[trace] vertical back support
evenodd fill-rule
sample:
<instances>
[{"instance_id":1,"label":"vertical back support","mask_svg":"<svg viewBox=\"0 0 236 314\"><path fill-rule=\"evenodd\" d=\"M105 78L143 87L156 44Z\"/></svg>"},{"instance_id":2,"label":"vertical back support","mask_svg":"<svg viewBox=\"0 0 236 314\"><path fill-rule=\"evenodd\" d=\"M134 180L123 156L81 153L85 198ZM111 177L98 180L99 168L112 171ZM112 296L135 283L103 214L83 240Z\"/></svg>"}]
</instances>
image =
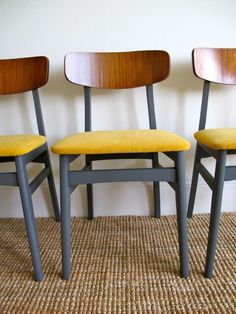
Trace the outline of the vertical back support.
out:
<instances>
[{"instance_id":1,"label":"vertical back support","mask_svg":"<svg viewBox=\"0 0 236 314\"><path fill-rule=\"evenodd\" d=\"M150 129L157 129L154 101L153 89L153 85L149 85L147 86L146 87L146 91L148 108L149 124ZM160 199L160 186L159 182L153 182L154 205L154 216L159 219L161 215L161 211L160 206L161 208ZM158 153L154 153L152 159L152 164L153 168L155 168L159 166L159 160Z\"/></svg>"},{"instance_id":2,"label":"vertical back support","mask_svg":"<svg viewBox=\"0 0 236 314\"><path fill-rule=\"evenodd\" d=\"M207 113L208 103L209 94L210 86L210 82L208 81L204 81L203 93L202 98L201 110L200 114L199 129L200 130L205 129Z\"/></svg>"},{"instance_id":3,"label":"vertical back support","mask_svg":"<svg viewBox=\"0 0 236 314\"><path fill-rule=\"evenodd\" d=\"M84 86L84 91L85 111L85 131L91 131L92 127L91 112L91 87ZM93 185L91 184L87 184L87 194L88 214L88 219L91 220L92 220L94 216L93 207ZM92 160L89 160L86 155L85 160L86 158L86 166L90 169L92 169Z\"/></svg>"},{"instance_id":4,"label":"vertical back support","mask_svg":"<svg viewBox=\"0 0 236 314\"><path fill-rule=\"evenodd\" d=\"M40 100L38 89L36 89L32 91L34 103L36 115L37 122L39 134L45 136L46 136L45 129L44 125L42 112Z\"/></svg>"},{"instance_id":5,"label":"vertical back support","mask_svg":"<svg viewBox=\"0 0 236 314\"><path fill-rule=\"evenodd\" d=\"M85 108L85 131L91 131L91 88L86 86L84 88L84 92Z\"/></svg>"},{"instance_id":6,"label":"vertical back support","mask_svg":"<svg viewBox=\"0 0 236 314\"><path fill-rule=\"evenodd\" d=\"M156 123L156 119L154 103L153 89L153 85L149 85L147 86L146 87L147 99L148 109L149 123L150 129L155 129L157 128Z\"/></svg>"}]
</instances>

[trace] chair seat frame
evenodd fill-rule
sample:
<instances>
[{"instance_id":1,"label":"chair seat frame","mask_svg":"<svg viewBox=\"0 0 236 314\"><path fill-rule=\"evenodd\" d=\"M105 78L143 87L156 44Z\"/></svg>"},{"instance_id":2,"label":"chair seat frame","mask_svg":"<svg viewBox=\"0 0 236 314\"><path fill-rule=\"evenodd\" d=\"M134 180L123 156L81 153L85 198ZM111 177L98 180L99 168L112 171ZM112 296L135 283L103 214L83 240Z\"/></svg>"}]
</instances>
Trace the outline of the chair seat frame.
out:
<instances>
[{"instance_id":1,"label":"chair seat frame","mask_svg":"<svg viewBox=\"0 0 236 314\"><path fill-rule=\"evenodd\" d=\"M71 194L77 187L83 184L87 184L88 217L91 221L94 217L93 204L93 183L114 182L147 181L153 182L154 191L155 217L160 218L160 191L159 182L167 182L175 192L176 196L177 220L179 245L180 267L180 275L185 278L189 275L188 257L187 215L186 208L184 151L177 152L167 152L164 154L174 162L174 167L163 167L159 162L158 153L143 153L127 154L123 153L119 154L98 154L85 156L85 168L78 170L72 170L70 166L73 161L81 155L60 155L60 184L61 206L61 228L62 250L62 278L68 280L70 276L71 262L70 258L71 218ZM130 159L148 159L152 160L152 168L124 169L115 169L95 170L92 166L93 161L111 159ZM146 88L150 128L156 130L153 90L153 85L148 85ZM84 86L85 108L85 131L91 131L91 87Z\"/></svg>"}]
</instances>

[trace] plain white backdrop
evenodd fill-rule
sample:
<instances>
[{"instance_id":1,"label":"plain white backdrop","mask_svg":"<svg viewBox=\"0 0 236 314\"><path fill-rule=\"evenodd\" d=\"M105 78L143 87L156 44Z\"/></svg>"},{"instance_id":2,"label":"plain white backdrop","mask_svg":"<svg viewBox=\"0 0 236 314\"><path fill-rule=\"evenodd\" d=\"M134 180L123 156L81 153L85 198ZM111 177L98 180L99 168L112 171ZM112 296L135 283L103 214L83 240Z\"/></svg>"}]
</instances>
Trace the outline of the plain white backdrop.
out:
<instances>
[{"instance_id":1,"label":"plain white backdrop","mask_svg":"<svg viewBox=\"0 0 236 314\"><path fill-rule=\"evenodd\" d=\"M63 60L66 53L72 51L118 51L160 49L166 50L170 53L172 69L169 78L158 87L155 87L156 111L158 127L178 133L192 142L192 149L186 153L186 187L188 196L191 177L195 142L192 134L197 130L200 109L202 82L193 76L191 62L191 52L194 47L235 47L236 11L236 2L232 0L145 0L102 0L98 1L60 0L39 1L35 0L1 0L0 5L0 59L40 55L46 55L50 61L50 75L48 84L40 90L46 129L49 145L61 138L75 132L83 131L84 126L83 115L84 114L82 88L71 85L65 80L63 70ZM127 129L144 128L148 126L145 89L138 89L134 91L125 90L120 93L113 91L94 91L92 113L94 129ZM114 183L110 184L95 185L95 215L153 215L152 187L151 183ZM4 134L28 132L36 132L34 117L29 94L17 100L13 95L7 99L0 97L0 133ZM224 88L217 86L212 89L207 126L235 126L236 122L235 108L236 102L236 89L229 87ZM21 217L22 213L19 195L17 188L0 187L0 217ZM35 216L48 216L52 213L46 182L41 189L34 194ZM208 212L210 204L210 190L201 179L196 201L195 212ZM175 201L173 192L167 185L161 184L162 214L175 214ZM86 201L85 188L82 187L74 192L72 199L73 215L86 216ZM223 211L236 210L236 185L234 181L225 184L223 203ZM58 157L51 154L58 193L59 191L59 166ZM140 162L120 162L114 166L118 167L127 166L136 167ZM209 167L214 170L214 161L208 160ZM236 160L232 158L229 163L233 164Z\"/></svg>"}]
</instances>

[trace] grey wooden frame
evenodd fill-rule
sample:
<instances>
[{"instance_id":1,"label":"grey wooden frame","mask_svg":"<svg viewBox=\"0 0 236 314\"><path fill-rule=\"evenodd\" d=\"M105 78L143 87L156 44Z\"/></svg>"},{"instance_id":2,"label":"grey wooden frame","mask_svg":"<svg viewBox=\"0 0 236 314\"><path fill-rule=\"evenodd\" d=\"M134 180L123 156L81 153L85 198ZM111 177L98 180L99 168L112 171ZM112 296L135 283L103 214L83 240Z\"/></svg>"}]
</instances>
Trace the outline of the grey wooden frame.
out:
<instances>
[{"instance_id":1,"label":"grey wooden frame","mask_svg":"<svg viewBox=\"0 0 236 314\"><path fill-rule=\"evenodd\" d=\"M85 155L85 165L83 169L76 170L72 170L70 164L81 155L60 155L60 184L61 206L61 228L62 250L62 278L68 280L70 277L70 238L71 232L70 228L71 212L71 193L80 185L87 184L88 219L92 220L94 216L93 205L93 183L112 182L137 181L153 181L154 187L155 217L160 217L160 194L159 183L163 181L167 182L176 193L177 220L179 243L180 269L180 273L182 277L187 277L189 273L188 258L187 221L185 186L184 152L179 152L169 152L164 154L174 162L173 167L165 167L160 164L158 158L158 153L119 154L89 155ZM120 159L148 159L152 160L152 168L127 169L119 169L93 170L93 162L97 160ZM149 124L151 129L156 129L156 123L154 102L153 89L153 85L151 84L146 87L147 100L149 117ZM85 131L91 131L91 87L84 85L85 117Z\"/></svg>"},{"instance_id":2,"label":"grey wooden frame","mask_svg":"<svg viewBox=\"0 0 236 314\"><path fill-rule=\"evenodd\" d=\"M236 150L218 150L212 149L198 142L197 142L194 161L192 178L188 208L188 218L192 218L196 194L199 175L200 174L212 191L210 219L206 257L204 277L211 278L213 274L218 232L219 228L221 208L224 183L224 181L236 180L236 166L226 166L227 155L236 154ZM226 84L232 84L232 78L236 78L236 76L231 73L228 77L223 75L225 71L230 71L231 69L228 65L228 63L220 60L215 60L215 68L211 66L211 72L204 72L204 68L200 68L206 77L205 79L196 73L196 69L194 68L195 75L204 80L199 125L198 129L201 130L205 129L206 124L208 103L211 83ZM204 159L212 156L215 160L215 171L214 176L209 172L202 162ZM212 54L212 58L216 58L217 52L222 52L223 58L227 59L227 49L211 49L217 51ZM222 82L216 80L216 75L211 73L222 73L222 78L219 76ZM194 49L193 51L193 66L196 62L196 65L201 64L199 60L194 58ZM208 80L206 76L212 76L212 81ZM228 62L230 62L231 54L229 54ZM236 68L233 64L232 67Z\"/></svg>"},{"instance_id":3,"label":"grey wooden frame","mask_svg":"<svg viewBox=\"0 0 236 314\"><path fill-rule=\"evenodd\" d=\"M0 163L14 162L15 164L16 171L8 172L0 172L0 185L11 186L17 186L19 187L25 222L28 239L32 260L35 278L36 281L42 281L44 276L42 268L39 243L37 235L32 199L32 195L46 177L48 182L50 194L53 206L55 217L57 221L60 221L60 213L51 165L47 143L35 149L26 154L18 156L12 156L6 157L0 156ZM38 88L32 90L32 92L39 134L45 136L45 131L43 119ZM29 182L26 166L30 163L38 163L43 165L43 169ZM24 79L22 75L19 78ZM26 80L27 75L25 75ZM15 71L17 71L16 67Z\"/></svg>"}]
</instances>

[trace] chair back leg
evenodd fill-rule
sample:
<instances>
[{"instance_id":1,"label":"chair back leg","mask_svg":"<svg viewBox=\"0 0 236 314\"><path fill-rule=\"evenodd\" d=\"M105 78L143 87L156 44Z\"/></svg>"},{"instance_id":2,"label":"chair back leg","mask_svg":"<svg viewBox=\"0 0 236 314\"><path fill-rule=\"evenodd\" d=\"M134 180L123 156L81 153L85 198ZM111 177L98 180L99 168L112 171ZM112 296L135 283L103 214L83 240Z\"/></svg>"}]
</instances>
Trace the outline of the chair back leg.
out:
<instances>
[{"instance_id":1,"label":"chair back leg","mask_svg":"<svg viewBox=\"0 0 236 314\"><path fill-rule=\"evenodd\" d=\"M154 202L154 217L156 218L160 218L161 214L160 201L160 183L158 182L153 182L153 186ZM153 168L157 167L159 162L158 154L154 154L152 164Z\"/></svg>"},{"instance_id":2,"label":"chair back leg","mask_svg":"<svg viewBox=\"0 0 236 314\"><path fill-rule=\"evenodd\" d=\"M93 220L94 216L93 201L93 185L91 184L87 184L87 197L88 213L88 218L89 220Z\"/></svg>"},{"instance_id":3,"label":"chair back leg","mask_svg":"<svg viewBox=\"0 0 236 314\"><path fill-rule=\"evenodd\" d=\"M160 186L159 182L153 182L153 186L154 202L154 216L155 218L159 218L161 217L160 202Z\"/></svg>"},{"instance_id":4,"label":"chair back leg","mask_svg":"<svg viewBox=\"0 0 236 314\"><path fill-rule=\"evenodd\" d=\"M88 214L88 218L89 220L93 220L94 216L93 199L93 185L91 184L87 184L87 202ZM92 161L90 161L86 159L86 167L90 170L92 170Z\"/></svg>"},{"instance_id":5,"label":"chair back leg","mask_svg":"<svg viewBox=\"0 0 236 314\"><path fill-rule=\"evenodd\" d=\"M52 202L54 213L56 221L60 222L60 212L57 195L55 185L52 168L50 159L48 149L46 149L44 156L45 167L48 167L49 169L49 173L47 177L49 189L50 194Z\"/></svg>"},{"instance_id":6,"label":"chair back leg","mask_svg":"<svg viewBox=\"0 0 236 314\"><path fill-rule=\"evenodd\" d=\"M193 169L192 179L191 183L190 194L189 199L187 216L188 218L192 218L194 205L195 201L197 186L198 181L199 173L197 169L197 165L200 161L201 159L199 150L199 146L197 145L196 149L194 162Z\"/></svg>"}]
</instances>

